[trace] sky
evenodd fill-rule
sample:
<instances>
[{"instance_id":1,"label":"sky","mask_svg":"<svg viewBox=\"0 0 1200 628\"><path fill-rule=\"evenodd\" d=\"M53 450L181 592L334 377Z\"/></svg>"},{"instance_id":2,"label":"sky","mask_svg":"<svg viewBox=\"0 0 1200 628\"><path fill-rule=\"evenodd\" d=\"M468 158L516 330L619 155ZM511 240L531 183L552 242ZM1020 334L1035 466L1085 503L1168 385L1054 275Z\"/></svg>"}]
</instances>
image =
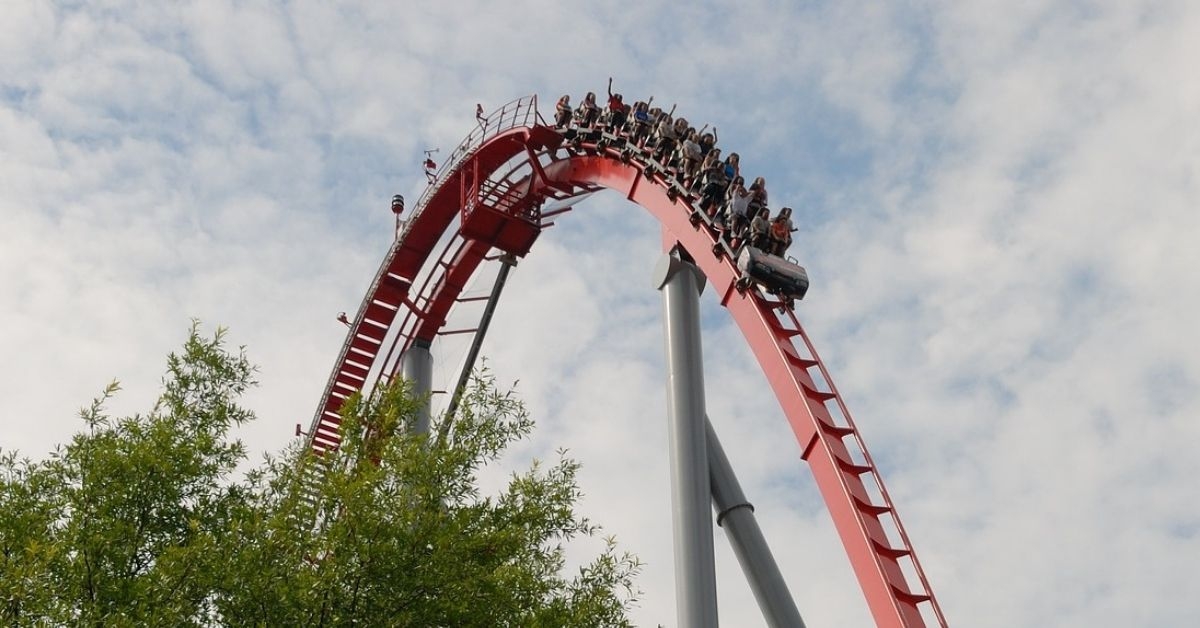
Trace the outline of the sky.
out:
<instances>
[{"instance_id":1,"label":"sky","mask_svg":"<svg viewBox=\"0 0 1200 628\"><path fill-rule=\"evenodd\" d=\"M1200 624L1193 574L1200 551L1200 395L1200 78L1200 7L1185 0L817 2L570 3L527 0L446 3L205 1L161 3L3 0L0 13L0 350L1 448L40 458L82 427L76 413L115 378L124 389L108 406L114 414L146 411L157 394L168 352L180 346L194 317L209 331L220 324L260 367L260 385L246 400L260 418L238 434L254 452L277 451L310 419L345 334L336 313L354 312L393 236L389 198L422 194L424 149L440 161L473 128L475 111L536 93L547 116L557 96L604 90L609 76L628 100L649 98L718 129L721 149L742 154L743 174L766 177L772 201L796 208L795 255L809 270L813 285L798 312L861 430L949 621L964 626L1183 626ZM565 448L583 464L581 510L645 562L635 622L675 626L661 303L650 277L662 250L658 226L646 212L611 192L590 198L547 230L513 273L483 351L499 380L516 384L539 426L505 461L515 467ZM745 342L709 290L702 302L707 409L807 623L811 627L872 625L865 602L791 432ZM753 627L762 621L722 531L714 531L722 624ZM461 340L435 349L440 382L456 376ZM482 481L498 487L506 472L496 468Z\"/></svg>"}]
</instances>

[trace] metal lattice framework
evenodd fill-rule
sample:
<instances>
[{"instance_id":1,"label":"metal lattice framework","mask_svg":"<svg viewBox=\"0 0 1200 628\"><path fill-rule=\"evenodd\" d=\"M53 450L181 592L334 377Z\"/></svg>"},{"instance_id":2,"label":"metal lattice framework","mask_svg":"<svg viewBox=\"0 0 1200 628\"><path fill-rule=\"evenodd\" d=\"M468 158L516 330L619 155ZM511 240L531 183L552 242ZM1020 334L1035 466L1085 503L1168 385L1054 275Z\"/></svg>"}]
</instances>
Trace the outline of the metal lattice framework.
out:
<instances>
[{"instance_id":1,"label":"metal lattice framework","mask_svg":"<svg viewBox=\"0 0 1200 628\"><path fill-rule=\"evenodd\" d=\"M682 188L645 152L599 130L578 133L549 127L537 111L536 95L507 104L484 119L451 154L419 202L374 276L336 361L307 436L310 449L318 457L339 446L342 403L354 392L371 390L382 380L401 373L401 356L414 347L429 347L441 335L482 332L478 329L445 329L447 318L468 284L480 268L505 256L524 257L552 215L569 210L572 203L600 189L616 190L654 216L662 224L665 247L678 247L702 273L747 340L787 418L831 516L876 624L891 627L947 625L877 468L839 392L791 307L758 289L738 290L739 273L732 254ZM542 212L549 202L560 209Z\"/></svg>"}]
</instances>

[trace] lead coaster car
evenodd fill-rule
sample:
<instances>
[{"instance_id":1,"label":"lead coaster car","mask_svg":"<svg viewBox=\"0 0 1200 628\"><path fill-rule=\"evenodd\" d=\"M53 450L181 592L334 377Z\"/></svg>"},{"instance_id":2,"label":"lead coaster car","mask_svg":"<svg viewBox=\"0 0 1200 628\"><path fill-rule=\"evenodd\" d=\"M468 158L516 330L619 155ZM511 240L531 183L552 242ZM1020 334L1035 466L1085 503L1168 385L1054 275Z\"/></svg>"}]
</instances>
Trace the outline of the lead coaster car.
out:
<instances>
[{"instance_id":1,"label":"lead coaster car","mask_svg":"<svg viewBox=\"0 0 1200 628\"><path fill-rule=\"evenodd\" d=\"M768 254L760 249L746 245L740 252L737 259L737 267L743 273L736 286L743 291L749 288L751 282L758 283L769 293L779 295L788 299L802 300L808 290L809 282L807 272L804 267L777 256Z\"/></svg>"}]
</instances>

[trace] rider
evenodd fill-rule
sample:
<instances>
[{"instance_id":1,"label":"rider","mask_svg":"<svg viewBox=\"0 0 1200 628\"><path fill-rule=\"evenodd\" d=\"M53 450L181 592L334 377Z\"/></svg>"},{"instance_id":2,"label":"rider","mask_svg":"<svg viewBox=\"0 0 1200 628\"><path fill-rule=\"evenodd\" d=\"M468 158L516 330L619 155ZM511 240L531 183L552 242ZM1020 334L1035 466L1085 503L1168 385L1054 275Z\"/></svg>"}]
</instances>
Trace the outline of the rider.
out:
<instances>
[{"instance_id":1,"label":"rider","mask_svg":"<svg viewBox=\"0 0 1200 628\"><path fill-rule=\"evenodd\" d=\"M642 145L645 141L650 131L652 119L649 112L649 102L637 101L633 107L632 116L633 121L630 142L636 145Z\"/></svg>"},{"instance_id":2,"label":"rider","mask_svg":"<svg viewBox=\"0 0 1200 628\"><path fill-rule=\"evenodd\" d=\"M767 248L769 241L770 218L769 209L765 207L761 207L755 215L750 225L750 232L749 245L765 252L769 252Z\"/></svg>"},{"instance_id":3,"label":"rider","mask_svg":"<svg viewBox=\"0 0 1200 628\"><path fill-rule=\"evenodd\" d=\"M556 104L556 111L555 124L557 129L564 129L568 127L571 121L572 109L570 103L570 95L562 95Z\"/></svg>"},{"instance_id":4,"label":"rider","mask_svg":"<svg viewBox=\"0 0 1200 628\"><path fill-rule=\"evenodd\" d=\"M702 156L699 141L699 134L693 129L689 128L686 133L678 151L678 161L680 165L680 179L685 187L690 186L697 172Z\"/></svg>"},{"instance_id":5,"label":"rider","mask_svg":"<svg viewBox=\"0 0 1200 628\"><path fill-rule=\"evenodd\" d=\"M780 257L784 257L787 249L790 245L792 241L791 233L795 230L790 219L792 209L788 207L784 207L772 222L770 228L770 239L771 253Z\"/></svg>"},{"instance_id":6,"label":"rider","mask_svg":"<svg viewBox=\"0 0 1200 628\"><path fill-rule=\"evenodd\" d=\"M700 146L702 155L705 157L714 149L718 139L716 134L718 129L714 126L711 133L702 133L700 139Z\"/></svg>"},{"instance_id":7,"label":"rider","mask_svg":"<svg viewBox=\"0 0 1200 628\"><path fill-rule=\"evenodd\" d=\"M755 195L756 199L760 201L763 205L767 205L768 201L766 186L764 177L759 176L754 180L749 188L750 192Z\"/></svg>"},{"instance_id":8,"label":"rider","mask_svg":"<svg viewBox=\"0 0 1200 628\"><path fill-rule=\"evenodd\" d=\"M612 92L612 78L610 77L608 83L608 101L607 106L609 113L608 127L610 131L615 134L620 132L625 123L629 107L623 103L623 98L621 94Z\"/></svg>"},{"instance_id":9,"label":"rider","mask_svg":"<svg viewBox=\"0 0 1200 628\"><path fill-rule=\"evenodd\" d=\"M588 92L583 101L576 110L575 115L580 128L587 127L591 127L597 120L600 112L600 108L596 102L596 96L594 92Z\"/></svg>"},{"instance_id":10,"label":"rider","mask_svg":"<svg viewBox=\"0 0 1200 628\"><path fill-rule=\"evenodd\" d=\"M740 155L735 152L730 152L724 160L726 177L731 181L737 179L741 179L740 174Z\"/></svg>"},{"instance_id":11,"label":"rider","mask_svg":"<svg viewBox=\"0 0 1200 628\"><path fill-rule=\"evenodd\" d=\"M723 165L718 158L713 158L714 153L710 153L709 157L704 160L707 167L703 169L703 177L704 183L701 188L701 199L700 203L701 209L707 212L710 217L718 218L724 201L725 193L728 186L728 179L725 178Z\"/></svg>"},{"instance_id":12,"label":"rider","mask_svg":"<svg viewBox=\"0 0 1200 628\"><path fill-rule=\"evenodd\" d=\"M752 196L745 186L743 177L735 176L730 186L728 209L730 228L727 232L728 239L731 240L736 237L742 237L750 218L749 209Z\"/></svg>"},{"instance_id":13,"label":"rider","mask_svg":"<svg viewBox=\"0 0 1200 628\"><path fill-rule=\"evenodd\" d=\"M665 166L667 158L672 154L675 149L678 136L670 113L665 112L661 115L655 135L655 145L653 157Z\"/></svg>"}]
</instances>

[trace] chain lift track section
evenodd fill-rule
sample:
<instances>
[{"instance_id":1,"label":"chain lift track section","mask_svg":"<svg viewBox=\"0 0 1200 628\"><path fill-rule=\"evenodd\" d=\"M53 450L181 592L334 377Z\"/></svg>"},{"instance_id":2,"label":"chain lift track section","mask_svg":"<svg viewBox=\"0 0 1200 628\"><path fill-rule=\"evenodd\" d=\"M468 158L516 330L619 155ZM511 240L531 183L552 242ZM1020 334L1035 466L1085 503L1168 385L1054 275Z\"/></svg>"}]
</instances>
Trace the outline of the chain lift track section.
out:
<instances>
[{"instance_id":1,"label":"chain lift track section","mask_svg":"<svg viewBox=\"0 0 1200 628\"><path fill-rule=\"evenodd\" d=\"M947 624L879 472L833 381L792 309L756 288L738 290L740 275L732 256L688 194L644 151L626 145L624 139L595 131L565 140L563 131L547 126L537 111L536 95L514 101L489 115L457 148L419 202L411 219L386 255L356 315L308 433L308 446L317 457L339 445L340 407L355 390L367 391L397 370L398 356L415 344L428 347L442 331L447 316L478 267L505 254L523 258L551 215L570 209L570 200L603 189L616 190L651 213L663 225L665 245L677 244L690 255L744 335L788 419L843 544L878 627L909 628ZM556 201L565 207L542 214L543 204Z\"/></svg>"}]
</instances>

